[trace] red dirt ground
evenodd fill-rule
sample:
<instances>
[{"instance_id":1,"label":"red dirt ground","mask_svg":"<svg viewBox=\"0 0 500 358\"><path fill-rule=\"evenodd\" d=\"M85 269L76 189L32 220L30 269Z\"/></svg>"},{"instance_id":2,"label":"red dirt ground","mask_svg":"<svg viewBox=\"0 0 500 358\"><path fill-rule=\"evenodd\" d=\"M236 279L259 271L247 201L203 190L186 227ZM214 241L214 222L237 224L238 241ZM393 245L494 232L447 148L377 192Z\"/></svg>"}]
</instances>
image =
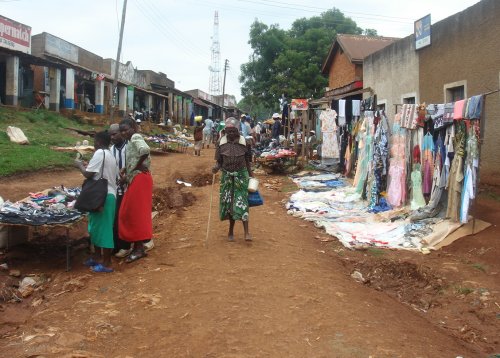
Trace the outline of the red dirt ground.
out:
<instances>
[{"instance_id":1,"label":"red dirt ground","mask_svg":"<svg viewBox=\"0 0 500 358\"><path fill-rule=\"evenodd\" d=\"M19 303L0 302L0 357L344 357L484 357L500 352L498 333L500 329L499 230L500 204L490 188L479 197L476 216L494 225L478 234L467 237L429 255L402 251L380 250L350 251L309 223L287 215L284 204L293 186L286 177L261 175L261 189L266 205L251 209L250 229L255 241L249 244L243 241L241 224L236 227L236 242L225 241L227 223L217 219L217 183L215 190L208 241L206 241L207 219L210 212L212 148L196 158L190 154L170 154L152 159L158 215L155 219L155 247L146 259L129 265L116 260L114 274L93 274L77 264L71 272L64 272L64 251L34 246L20 246L0 256L0 263L7 262L11 269L19 269L23 276L33 274L46 279L39 290ZM0 179L0 195L11 200L21 199L29 193L63 183L67 186L79 185L83 179L75 169ZM189 181L199 180L201 186L181 187L174 181L180 178ZM369 281L360 284L350 276L355 269ZM17 281L0 270L0 281L8 285ZM86 250L79 249L73 262L82 262Z\"/></svg>"}]
</instances>

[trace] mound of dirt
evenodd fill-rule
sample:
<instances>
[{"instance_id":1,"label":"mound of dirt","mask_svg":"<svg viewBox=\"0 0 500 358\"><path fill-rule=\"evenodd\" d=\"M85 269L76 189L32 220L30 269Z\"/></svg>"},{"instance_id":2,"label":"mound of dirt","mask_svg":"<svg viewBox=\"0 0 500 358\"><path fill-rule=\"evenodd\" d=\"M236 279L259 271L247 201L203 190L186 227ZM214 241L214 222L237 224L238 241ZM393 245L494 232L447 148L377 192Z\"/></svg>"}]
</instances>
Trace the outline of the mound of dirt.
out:
<instances>
[{"instance_id":1,"label":"mound of dirt","mask_svg":"<svg viewBox=\"0 0 500 358\"><path fill-rule=\"evenodd\" d=\"M443 289L443 282L429 267L421 266L408 262L397 262L390 260L379 260L375 262L360 262L355 265L357 270L362 274L365 279L365 284L374 288L394 295L401 301L409 304L418 309L425 311L437 304L434 297Z\"/></svg>"},{"instance_id":2,"label":"mound of dirt","mask_svg":"<svg viewBox=\"0 0 500 358\"><path fill-rule=\"evenodd\" d=\"M161 212L166 210L191 206L195 202L196 198L194 194L190 192L182 191L183 187L177 186L179 187L173 187L155 188L153 194L153 210L156 211Z\"/></svg>"},{"instance_id":3,"label":"mound of dirt","mask_svg":"<svg viewBox=\"0 0 500 358\"><path fill-rule=\"evenodd\" d=\"M213 176L213 174L209 172L204 172L206 173L197 173L193 175L180 175L178 174L175 179L177 180L178 179L184 182L190 183L194 187L202 187L207 185L211 185Z\"/></svg>"}]
</instances>

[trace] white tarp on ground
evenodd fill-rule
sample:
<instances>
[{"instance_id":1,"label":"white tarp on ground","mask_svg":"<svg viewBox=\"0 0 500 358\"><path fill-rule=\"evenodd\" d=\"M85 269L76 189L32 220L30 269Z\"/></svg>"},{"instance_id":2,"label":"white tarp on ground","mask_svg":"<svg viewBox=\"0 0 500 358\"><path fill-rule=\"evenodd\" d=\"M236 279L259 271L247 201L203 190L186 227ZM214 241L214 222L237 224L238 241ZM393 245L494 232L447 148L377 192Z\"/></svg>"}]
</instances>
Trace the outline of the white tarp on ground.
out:
<instances>
[{"instance_id":1,"label":"white tarp on ground","mask_svg":"<svg viewBox=\"0 0 500 358\"><path fill-rule=\"evenodd\" d=\"M29 144L29 142L27 138L21 129L17 127L9 126L8 125L6 132L10 139L10 141L19 144Z\"/></svg>"},{"instance_id":2,"label":"white tarp on ground","mask_svg":"<svg viewBox=\"0 0 500 358\"><path fill-rule=\"evenodd\" d=\"M345 246L350 248L377 247L414 250L433 249L449 235L462 226L462 224L438 217L421 220L413 223L408 219L410 208L402 208L376 213L368 213L368 206L350 185L322 192L300 190L292 195L287 205L288 213L312 222L318 227L324 228L327 233L337 238ZM307 181L315 180L308 176ZM293 181L300 182L296 177ZM479 228L484 229L482 224Z\"/></svg>"}]
</instances>

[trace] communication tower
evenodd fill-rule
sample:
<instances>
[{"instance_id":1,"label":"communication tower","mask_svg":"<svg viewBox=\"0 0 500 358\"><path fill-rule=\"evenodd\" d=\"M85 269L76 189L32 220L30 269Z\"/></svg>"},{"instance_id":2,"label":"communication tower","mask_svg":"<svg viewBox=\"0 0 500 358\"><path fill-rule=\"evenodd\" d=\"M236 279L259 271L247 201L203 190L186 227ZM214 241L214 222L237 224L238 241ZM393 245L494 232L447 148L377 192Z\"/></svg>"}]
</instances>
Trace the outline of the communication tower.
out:
<instances>
[{"instance_id":1,"label":"communication tower","mask_svg":"<svg viewBox=\"0 0 500 358\"><path fill-rule=\"evenodd\" d=\"M213 32L211 48L211 63L209 67L210 74L209 85L209 93L212 95L221 95L220 64L220 54L219 31L219 24L218 11L215 11Z\"/></svg>"}]
</instances>

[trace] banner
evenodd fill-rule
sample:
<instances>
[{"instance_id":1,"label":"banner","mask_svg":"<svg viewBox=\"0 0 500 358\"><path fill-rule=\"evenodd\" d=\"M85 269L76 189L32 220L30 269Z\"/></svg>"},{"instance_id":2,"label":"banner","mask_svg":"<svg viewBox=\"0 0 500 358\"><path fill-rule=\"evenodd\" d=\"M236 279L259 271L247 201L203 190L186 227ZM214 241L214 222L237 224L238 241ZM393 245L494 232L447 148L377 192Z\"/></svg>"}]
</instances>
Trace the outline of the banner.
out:
<instances>
[{"instance_id":1,"label":"banner","mask_svg":"<svg viewBox=\"0 0 500 358\"><path fill-rule=\"evenodd\" d=\"M306 99L292 99L291 103L291 107L292 111L303 110L307 110L308 108L308 100Z\"/></svg>"},{"instance_id":2,"label":"banner","mask_svg":"<svg viewBox=\"0 0 500 358\"><path fill-rule=\"evenodd\" d=\"M431 16L430 14L414 22L414 27L415 41L416 41L415 45L415 49L418 50L431 44Z\"/></svg>"},{"instance_id":3,"label":"banner","mask_svg":"<svg viewBox=\"0 0 500 358\"><path fill-rule=\"evenodd\" d=\"M10 49L30 54L31 52L31 27L22 24L2 16L0 16L0 47L4 47Z\"/></svg>"}]
</instances>

